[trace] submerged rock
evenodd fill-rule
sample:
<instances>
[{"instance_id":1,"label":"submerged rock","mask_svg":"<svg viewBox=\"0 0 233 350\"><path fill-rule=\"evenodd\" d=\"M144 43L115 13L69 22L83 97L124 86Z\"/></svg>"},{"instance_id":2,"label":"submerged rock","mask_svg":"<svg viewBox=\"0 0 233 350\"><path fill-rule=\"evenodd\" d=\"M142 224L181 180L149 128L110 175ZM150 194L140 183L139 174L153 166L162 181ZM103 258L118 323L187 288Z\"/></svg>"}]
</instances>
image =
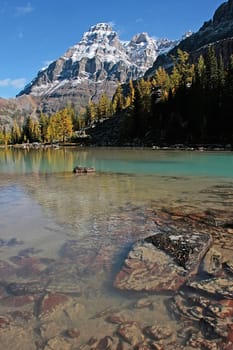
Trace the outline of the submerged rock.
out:
<instances>
[{"instance_id":1,"label":"submerged rock","mask_svg":"<svg viewBox=\"0 0 233 350\"><path fill-rule=\"evenodd\" d=\"M168 233L160 233L149 237L142 241L137 242L132 248L124 262L123 267L116 277L114 286L122 290L147 291L175 291L192 275L196 273L202 259L212 242L212 238L210 234L204 233L201 234L197 233L183 232L179 234L175 230Z\"/></svg>"},{"instance_id":2,"label":"submerged rock","mask_svg":"<svg viewBox=\"0 0 233 350\"><path fill-rule=\"evenodd\" d=\"M127 322L123 324L118 328L117 333L128 343L133 346L135 346L143 342L145 338L137 322Z\"/></svg>"},{"instance_id":3,"label":"submerged rock","mask_svg":"<svg viewBox=\"0 0 233 350\"><path fill-rule=\"evenodd\" d=\"M217 276L215 275L221 274L222 270L222 259L223 261L222 255L219 251L213 248L211 248L207 253L203 261L203 267L202 265L203 272L205 272L210 275Z\"/></svg>"},{"instance_id":4,"label":"submerged rock","mask_svg":"<svg viewBox=\"0 0 233 350\"><path fill-rule=\"evenodd\" d=\"M205 349L225 349L225 344L227 344L231 341L233 320L232 318L233 314L233 300L215 300L212 298L208 298L195 294L187 296L184 294L177 294L175 297L171 298L170 303L168 306L171 312L179 319L189 323L189 326L179 330L179 337L182 337L186 345L195 347L195 345Z\"/></svg>"},{"instance_id":5,"label":"submerged rock","mask_svg":"<svg viewBox=\"0 0 233 350\"><path fill-rule=\"evenodd\" d=\"M144 329L144 333L148 336L154 340L158 340L165 339L169 338L172 334L172 330L169 328L165 326L155 325L147 327Z\"/></svg>"},{"instance_id":6,"label":"submerged rock","mask_svg":"<svg viewBox=\"0 0 233 350\"><path fill-rule=\"evenodd\" d=\"M224 298L228 298L232 299L233 297L233 281L231 278L227 277L215 277L217 278L208 279L200 281L193 281L187 284L191 287L196 290Z\"/></svg>"},{"instance_id":7,"label":"submerged rock","mask_svg":"<svg viewBox=\"0 0 233 350\"><path fill-rule=\"evenodd\" d=\"M43 297L39 306L39 317L42 318L47 318L45 317L53 313L57 310L63 309L67 303L69 303L71 299L67 296L63 294L55 293L48 293Z\"/></svg>"},{"instance_id":8,"label":"submerged rock","mask_svg":"<svg viewBox=\"0 0 233 350\"><path fill-rule=\"evenodd\" d=\"M43 292L44 290L43 284L42 286L40 282L34 281L36 282L20 283L16 283L18 282L8 284L6 288L8 293L17 296L23 296L33 294L38 294Z\"/></svg>"}]
</instances>

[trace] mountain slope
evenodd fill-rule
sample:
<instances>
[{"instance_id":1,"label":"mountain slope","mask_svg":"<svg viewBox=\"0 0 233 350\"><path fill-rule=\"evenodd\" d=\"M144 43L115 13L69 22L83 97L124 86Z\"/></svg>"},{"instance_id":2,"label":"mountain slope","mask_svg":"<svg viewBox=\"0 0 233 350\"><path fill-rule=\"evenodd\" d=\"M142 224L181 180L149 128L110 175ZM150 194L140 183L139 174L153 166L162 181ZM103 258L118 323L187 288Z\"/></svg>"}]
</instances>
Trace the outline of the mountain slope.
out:
<instances>
[{"instance_id":1,"label":"mountain slope","mask_svg":"<svg viewBox=\"0 0 233 350\"><path fill-rule=\"evenodd\" d=\"M217 53L222 55L225 62L227 62L230 56L233 52L233 0L229 0L218 7L213 16L213 18L203 24L203 26L195 33L181 41L178 45L165 54L159 55L154 64L146 73L146 77L147 76L153 75L156 69L161 66L168 68L172 65L172 61L171 56L176 54L178 48L182 49L181 50L189 52L191 60L194 61L202 54L206 52L208 45L214 45Z\"/></svg>"},{"instance_id":2,"label":"mountain slope","mask_svg":"<svg viewBox=\"0 0 233 350\"><path fill-rule=\"evenodd\" d=\"M90 30L84 33L82 38L79 43L70 48L65 54L50 64L47 68L40 71L37 76L19 95L30 95L41 99L41 108L46 112L53 111L65 106L69 102L73 103L77 109L86 106L89 100L97 100L105 91L110 98L114 94L116 87L119 82L124 83L132 79L136 79L144 75L147 69L152 66L155 60L160 53L166 51L175 46L177 42L164 39L156 40L152 38L146 33L142 33L134 36L130 42L122 42L119 38L117 33L113 30L109 24L104 23L100 23L88 29Z\"/></svg>"}]
</instances>

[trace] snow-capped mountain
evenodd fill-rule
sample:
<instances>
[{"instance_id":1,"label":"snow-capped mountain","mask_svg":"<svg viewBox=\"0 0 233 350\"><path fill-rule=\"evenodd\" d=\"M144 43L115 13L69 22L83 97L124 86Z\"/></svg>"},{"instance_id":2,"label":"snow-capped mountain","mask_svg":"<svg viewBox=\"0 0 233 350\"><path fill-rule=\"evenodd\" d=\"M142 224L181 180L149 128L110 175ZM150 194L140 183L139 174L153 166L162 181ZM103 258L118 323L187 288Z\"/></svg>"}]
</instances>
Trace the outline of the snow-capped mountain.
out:
<instances>
[{"instance_id":1,"label":"snow-capped mountain","mask_svg":"<svg viewBox=\"0 0 233 350\"><path fill-rule=\"evenodd\" d=\"M90 99L94 100L99 98L104 91L111 98L118 83L124 83L132 79L136 79L144 75L148 68L152 66L158 55L169 50L177 44L177 41L171 41L167 39L161 39L157 40L151 37L146 33L137 34L128 42L124 42L119 39L118 35L108 23L100 23L93 26L86 32L78 43L67 50L65 54L53 62L46 68L41 70L33 81L28 85L24 89L19 95L28 94L46 100L48 110L52 105L52 110L56 109L59 101L59 108L61 103L65 104L69 101L74 103L78 106L86 106Z\"/></svg>"}]
</instances>

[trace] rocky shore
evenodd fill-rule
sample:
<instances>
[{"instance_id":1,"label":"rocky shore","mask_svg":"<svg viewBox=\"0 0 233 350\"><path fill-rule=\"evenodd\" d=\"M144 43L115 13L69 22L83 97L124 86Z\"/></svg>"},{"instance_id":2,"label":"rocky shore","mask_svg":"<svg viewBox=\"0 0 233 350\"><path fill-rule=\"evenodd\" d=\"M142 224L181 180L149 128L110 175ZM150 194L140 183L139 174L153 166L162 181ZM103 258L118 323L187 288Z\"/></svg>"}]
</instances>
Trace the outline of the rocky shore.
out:
<instances>
[{"instance_id":1,"label":"rocky shore","mask_svg":"<svg viewBox=\"0 0 233 350\"><path fill-rule=\"evenodd\" d=\"M32 248L20 249L22 242L12 239L1 241L0 249L20 248L18 255L12 256L9 261L0 260L0 333L1 343L4 349L45 350L172 350L233 350L233 223L231 210L212 210L200 211L190 206L181 207L151 208L146 214L150 223L150 234L146 235L138 219L137 225L144 233L144 237L128 247L123 261L118 248L108 245L102 245L101 249L91 250L77 240L68 240L61 248L59 257L55 259L40 257L40 252ZM106 282L113 292L121 295L121 302L106 307L107 296L93 281L101 279L104 270L109 277ZM118 229L117 243L122 243L122 250L126 242L125 232ZM99 304L98 311L94 310L91 303L95 298ZM228 196L233 195L231 187L224 189ZM125 220L129 219L130 213L125 213ZM136 216L131 219L137 220Z\"/></svg>"}]
</instances>

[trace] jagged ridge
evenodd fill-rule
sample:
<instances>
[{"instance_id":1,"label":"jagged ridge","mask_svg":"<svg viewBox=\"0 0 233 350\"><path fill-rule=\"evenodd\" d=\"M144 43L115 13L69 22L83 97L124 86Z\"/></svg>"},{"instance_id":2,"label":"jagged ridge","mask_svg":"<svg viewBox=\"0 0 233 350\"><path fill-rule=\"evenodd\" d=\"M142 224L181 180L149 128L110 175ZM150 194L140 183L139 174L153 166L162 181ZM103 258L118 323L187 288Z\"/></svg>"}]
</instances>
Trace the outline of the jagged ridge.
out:
<instances>
[{"instance_id":1,"label":"jagged ridge","mask_svg":"<svg viewBox=\"0 0 233 350\"><path fill-rule=\"evenodd\" d=\"M47 108L52 105L52 109L56 109L56 105L67 102L68 99L77 104L75 105L85 106L90 98L94 100L99 98L103 92L107 92L108 96L112 97L118 82L124 83L132 79L136 79L144 75L145 71L152 66L156 58L160 53L168 50L178 42L165 39L156 40L152 38L146 33L141 33L134 36L130 42L123 42L119 39L118 35L108 23L100 23L88 29L90 31L84 33L82 38L79 43L68 49L66 53L55 61L50 64L47 68L40 71L37 76L19 95L28 94L39 97L43 100L43 104L47 104Z\"/></svg>"}]
</instances>

